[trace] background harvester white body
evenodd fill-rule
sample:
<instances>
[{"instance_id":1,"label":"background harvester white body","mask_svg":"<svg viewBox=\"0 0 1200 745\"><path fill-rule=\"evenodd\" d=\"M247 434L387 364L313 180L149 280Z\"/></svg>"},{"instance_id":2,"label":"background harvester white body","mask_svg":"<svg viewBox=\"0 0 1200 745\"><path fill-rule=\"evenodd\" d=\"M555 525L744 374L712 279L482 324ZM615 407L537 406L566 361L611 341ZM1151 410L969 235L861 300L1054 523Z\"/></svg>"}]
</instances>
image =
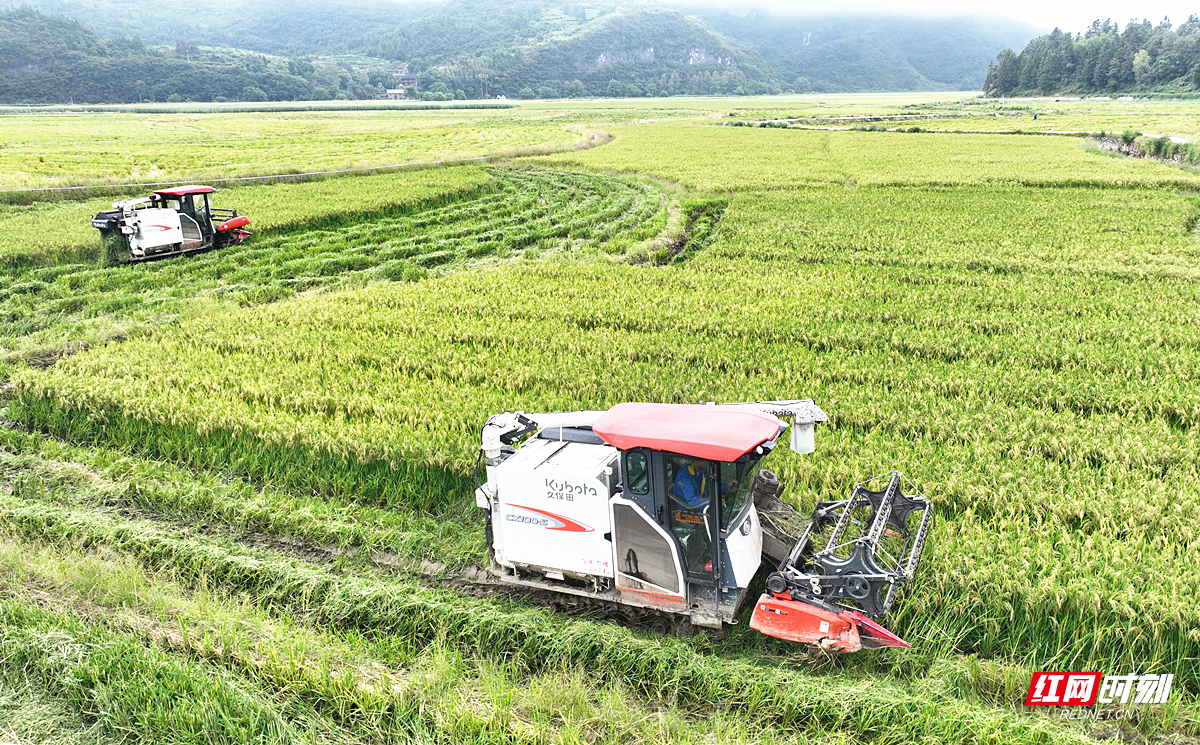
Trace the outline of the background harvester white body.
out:
<instances>
[{"instance_id":1,"label":"background harvester white body","mask_svg":"<svg viewBox=\"0 0 1200 745\"><path fill-rule=\"evenodd\" d=\"M197 252L239 244L252 234L243 229L250 221L232 209L219 209L211 207L210 196L216 189L205 185L189 185L161 189L146 197L115 202L112 209L98 213L92 217L92 225L101 231L102 239L118 247L116 260L133 262Z\"/></svg>"}]
</instances>

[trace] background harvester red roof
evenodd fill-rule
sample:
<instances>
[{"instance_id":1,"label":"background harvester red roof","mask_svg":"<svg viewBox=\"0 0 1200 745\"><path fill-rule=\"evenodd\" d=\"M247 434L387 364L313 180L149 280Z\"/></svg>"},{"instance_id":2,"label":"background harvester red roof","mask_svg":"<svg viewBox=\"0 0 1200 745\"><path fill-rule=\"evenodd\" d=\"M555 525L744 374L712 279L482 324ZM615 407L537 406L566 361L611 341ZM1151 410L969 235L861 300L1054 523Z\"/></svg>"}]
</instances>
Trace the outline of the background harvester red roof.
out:
<instances>
[{"instance_id":1,"label":"background harvester red roof","mask_svg":"<svg viewBox=\"0 0 1200 745\"><path fill-rule=\"evenodd\" d=\"M212 193L216 190L211 186L197 185L187 185L185 186L178 186L154 191L153 193L166 196L173 196L177 197L192 194L201 194Z\"/></svg>"}]
</instances>

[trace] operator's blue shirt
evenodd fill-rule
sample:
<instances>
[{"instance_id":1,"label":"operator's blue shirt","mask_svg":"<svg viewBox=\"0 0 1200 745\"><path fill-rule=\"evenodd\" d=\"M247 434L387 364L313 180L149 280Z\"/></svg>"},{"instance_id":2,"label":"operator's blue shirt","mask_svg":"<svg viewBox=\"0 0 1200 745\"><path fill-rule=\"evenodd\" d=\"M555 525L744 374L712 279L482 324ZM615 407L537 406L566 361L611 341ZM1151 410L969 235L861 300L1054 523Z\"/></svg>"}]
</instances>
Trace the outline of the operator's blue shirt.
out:
<instances>
[{"instance_id":1,"label":"operator's blue shirt","mask_svg":"<svg viewBox=\"0 0 1200 745\"><path fill-rule=\"evenodd\" d=\"M696 469L689 463L686 467L679 469L675 478L673 487L675 498L690 507L700 507L709 501L706 493L707 481L707 469Z\"/></svg>"}]
</instances>

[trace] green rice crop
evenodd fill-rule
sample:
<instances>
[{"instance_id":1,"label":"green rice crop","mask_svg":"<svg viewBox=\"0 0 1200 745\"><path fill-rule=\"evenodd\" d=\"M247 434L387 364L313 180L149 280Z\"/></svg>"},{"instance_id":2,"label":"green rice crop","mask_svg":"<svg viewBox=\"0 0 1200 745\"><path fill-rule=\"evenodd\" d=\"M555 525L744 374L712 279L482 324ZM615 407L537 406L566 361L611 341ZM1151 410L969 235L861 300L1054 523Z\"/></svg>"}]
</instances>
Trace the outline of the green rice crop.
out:
<instances>
[{"instance_id":1,"label":"green rice crop","mask_svg":"<svg viewBox=\"0 0 1200 745\"><path fill-rule=\"evenodd\" d=\"M665 228L669 196L653 184L593 174L524 170L485 170L466 168L237 190L251 207L246 213L267 215L265 228L248 243L192 257L117 266L90 264L18 265L0 274L0 316L9 322L0 336L0 359L15 365L21 358L56 359L66 343L97 343L168 323L177 317L210 312L215 308L272 302L304 292L376 282L411 281L474 264L555 254L601 251L619 254L658 235ZM372 195L356 204L356 195Z\"/></svg>"},{"instance_id":2,"label":"green rice crop","mask_svg":"<svg viewBox=\"0 0 1200 745\"><path fill-rule=\"evenodd\" d=\"M681 113L676 103L588 104L601 115L625 112L612 144L550 158L594 171L463 169L407 174L225 191L223 195L275 195L260 208L277 221L244 246L195 258L104 269L49 252L12 262L0 278L0 307L11 321L7 417L43 433L10 433L0 443L0 526L32 554L13 565L93 609L95 595L52 568L106 556L137 574L126 617L151 616L147 593L201 625L197 598L219 597L221 650L208 640L168 645L168 658L142 656L143 631L105 621L105 636L58 616L26 616L34 581L14 587L13 628L68 628L73 637L122 648L136 665L163 664L211 695L225 679L251 693L249 703L331 731L413 703L435 714L413 726L414 737L545 741L547 729L522 725L514 689L551 687L546 670L563 670L588 702L614 688L646 704L644 712L735 723L740 740L771 735L865 742L1083 740L1104 731L1021 708L1031 669L1175 672L1173 704L1121 727L1121 736L1195 736L1200 614L1200 508L1200 398L1195 176L1156 163L1095 156L1068 138L720 127L706 122L631 123ZM778 450L769 461L802 511L865 477L898 466L932 498L940 517L919 573L886 623L915 647L823 660L737 625L727 637L661 638L514 601L471 597L409 570L424 559L460 568L487 560L471 495L480 423L496 411L593 409L622 401L727 401L811 395L830 414L811 457ZM454 706L426 694L376 699L259 635L236 641L229 629L262 627L290 623L309 651L325 644L356 664L417 665L434 653L455 661L436 687ZM542 709L567 741L688 735L720 739L720 729L575 730L562 700ZM805 108L861 114L871 106L852 97ZM684 185L678 198L653 183L603 172L646 173ZM368 184L414 185L375 194Z\"/></svg>"},{"instance_id":3,"label":"green rice crop","mask_svg":"<svg viewBox=\"0 0 1200 745\"><path fill-rule=\"evenodd\" d=\"M1064 188L1033 191L1021 189L884 188L872 189L817 189L757 194L740 198L738 208L746 214L726 228L733 233L711 257L723 261L825 263L834 262L869 267L884 265L923 268L968 270L986 273L1091 274L1137 279L1200 280L1200 245L1191 230L1200 212L1200 201L1195 197L1138 189L1104 189Z\"/></svg>"},{"instance_id":4,"label":"green rice crop","mask_svg":"<svg viewBox=\"0 0 1200 745\"><path fill-rule=\"evenodd\" d=\"M1200 177L1147 160L1109 158L1085 151L1075 137L1030 137L968 134L904 134L876 132L725 127L696 123L661 123L608 128L616 140L602 148L544 156L549 161L630 173L650 173L702 192L754 191L768 189L797 189L824 186L981 186L1197 188Z\"/></svg>"},{"instance_id":5,"label":"green rice crop","mask_svg":"<svg viewBox=\"0 0 1200 745\"><path fill-rule=\"evenodd\" d=\"M503 110L456 110L434 111L374 111L151 114L99 113L37 115L17 114L1 115L0 189L194 180L315 171L455 159L535 147L549 148L566 147L587 139L581 128L559 117L518 118Z\"/></svg>"},{"instance_id":6,"label":"green rice crop","mask_svg":"<svg viewBox=\"0 0 1200 745\"><path fill-rule=\"evenodd\" d=\"M419 509L470 503L468 475L480 421L502 409L567 410L633 400L737 400L812 395L833 415L816 456L777 464L801 501L836 498L853 481L896 465L935 485L943 521L921 584L896 628L936 646L929 628L961 629L950 648L1033 665L1111 662L1114 648L1141 667L1173 670L1182 689L1196 686L1191 637L1200 573L1182 544L1200 529L1200 513L1174 496L1200 488L1194 325L1179 325L1197 300L1193 282L1153 280L1186 257L1193 200L1166 196L1045 199L1040 191L1006 189L971 193L979 218L948 230L942 260L909 262L896 246L936 245L927 228L952 216L935 193L871 191L864 203L905 217L886 224L832 219L850 207L821 195L740 197L726 211L718 243L689 263L665 269L545 262L268 305L236 315L195 318L174 331L67 358L49 371L16 375L14 415L68 437L104 439L205 467L219 467L298 490ZM1045 262L1015 244L1021 271L978 264L970 249L1026 213L1049 225L1094 221L1099 227L1070 240L1102 252L1069 271L1048 246ZM1178 247L1155 259L1125 237L1147 231ZM1160 589L1148 594L1120 580L1130 566ZM511 303L509 287L554 302ZM771 227L793 210L792 231ZM1064 618L1070 633L1059 632L1050 617ZM980 593L996 601L973 606Z\"/></svg>"}]
</instances>

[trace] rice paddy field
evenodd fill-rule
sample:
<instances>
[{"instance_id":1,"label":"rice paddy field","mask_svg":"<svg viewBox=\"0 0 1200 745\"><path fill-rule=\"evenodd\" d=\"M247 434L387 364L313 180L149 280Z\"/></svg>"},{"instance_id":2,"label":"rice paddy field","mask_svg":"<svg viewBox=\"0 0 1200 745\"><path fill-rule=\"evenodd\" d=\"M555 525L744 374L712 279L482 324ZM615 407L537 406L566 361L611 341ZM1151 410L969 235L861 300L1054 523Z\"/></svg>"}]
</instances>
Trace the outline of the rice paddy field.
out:
<instances>
[{"instance_id":1,"label":"rice paddy field","mask_svg":"<svg viewBox=\"0 0 1200 745\"><path fill-rule=\"evenodd\" d=\"M402 113L427 154L486 155L488 163L220 189L213 201L251 216L254 238L223 251L132 265L105 265L88 217L112 200L78 197L0 207L0 740L17 743L758 742L982 743L1197 742L1200 730L1200 173L1158 162L1102 155L1077 136L759 128L727 123L794 116L866 116L993 105L927 95L542 103L495 111ZM727 633L676 634L669 623L624 620L566 599L481 588L472 579L488 558L472 480L481 423L494 412L597 409L625 401L727 401L812 397L829 413L811 457L777 451L767 464L788 484L784 497L805 512L868 476L900 467L934 503L939 518L921 566L886 624L914 646L830 657L750 631L747 612ZM237 113L93 114L163 122L139 135L182 180L371 161L384 138L374 112ZM1063 718L1060 708L1024 706L1032 671L1174 674L1167 705L1097 707L1108 719ZM1200 103L1077 101L1080 131L1200 132ZM25 154L67 152L91 125L85 113L0 114L0 138L26 137ZM37 171L25 183L122 183L132 149L115 142ZM234 164L213 143L234 134L264 141ZM466 148L465 130L489 133Z\"/></svg>"},{"instance_id":2,"label":"rice paddy field","mask_svg":"<svg viewBox=\"0 0 1200 745\"><path fill-rule=\"evenodd\" d=\"M7 114L0 132L0 189L175 181L181 179L222 179L463 159L497 153L548 150L585 141L587 133L572 117L549 115L529 117L514 116L510 109L354 110L309 112L279 111L216 113L201 109L184 113L126 113L118 108L109 111Z\"/></svg>"}]
</instances>

